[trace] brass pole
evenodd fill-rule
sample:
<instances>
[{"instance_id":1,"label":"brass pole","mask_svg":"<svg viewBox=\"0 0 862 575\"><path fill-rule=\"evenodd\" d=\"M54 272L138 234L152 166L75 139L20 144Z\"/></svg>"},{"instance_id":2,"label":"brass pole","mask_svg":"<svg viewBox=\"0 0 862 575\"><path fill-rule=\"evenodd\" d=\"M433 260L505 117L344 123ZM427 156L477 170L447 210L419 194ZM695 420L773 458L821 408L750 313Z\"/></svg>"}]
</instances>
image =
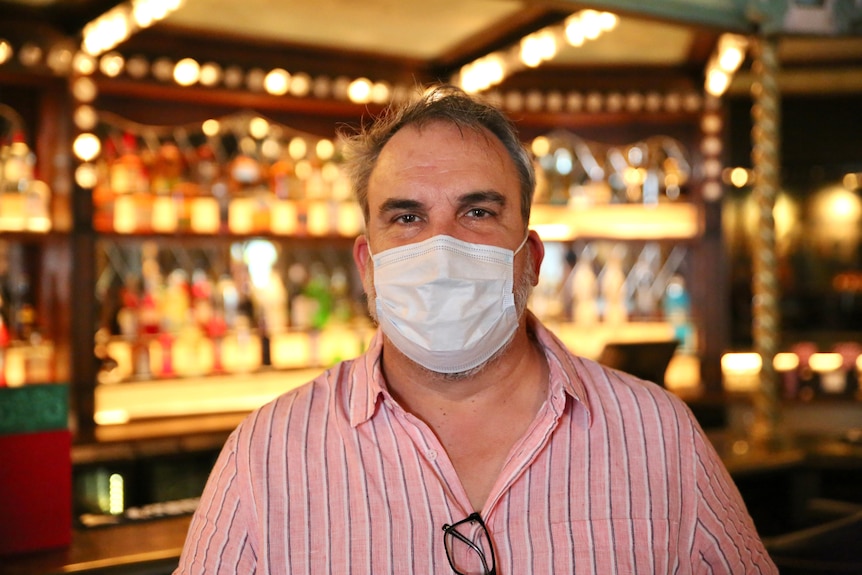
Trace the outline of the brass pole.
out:
<instances>
[{"instance_id":1,"label":"brass pole","mask_svg":"<svg viewBox=\"0 0 862 575\"><path fill-rule=\"evenodd\" d=\"M752 116L752 161L755 177L753 193L758 212L758 224L753 249L753 337L754 349L762 358L759 388L754 397L755 417L751 432L753 441L771 445L779 442L778 429L780 417L780 402L777 379L773 364L773 360L778 350L780 331L779 292L775 243L775 225L773 212L780 185L780 95L776 78L779 66L777 52L777 37L770 35L753 38L753 65L754 79L751 90L753 99Z\"/></svg>"}]
</instances>

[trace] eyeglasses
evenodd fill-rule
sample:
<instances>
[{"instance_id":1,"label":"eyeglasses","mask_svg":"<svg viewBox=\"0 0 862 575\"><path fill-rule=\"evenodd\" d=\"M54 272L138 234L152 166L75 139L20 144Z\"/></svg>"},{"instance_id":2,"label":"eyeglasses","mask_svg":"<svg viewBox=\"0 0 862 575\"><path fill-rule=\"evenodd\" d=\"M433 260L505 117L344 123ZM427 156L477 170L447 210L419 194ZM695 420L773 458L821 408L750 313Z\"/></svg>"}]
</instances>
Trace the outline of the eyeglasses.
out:
<instances>
[{"instance_id":1,"label":"eyeglasses","mask_svg":"<svg viewBox=\"0 0 862 575\"><path fill-rule=\"evenodd\" d=\"M488 530L479 513L473 513L464 519L453 524L445 524L442 528L444 532L444 543L448 560L453 571L459 575L496 575L495 558L494 550Z\"/></svg>"}]
</instances>

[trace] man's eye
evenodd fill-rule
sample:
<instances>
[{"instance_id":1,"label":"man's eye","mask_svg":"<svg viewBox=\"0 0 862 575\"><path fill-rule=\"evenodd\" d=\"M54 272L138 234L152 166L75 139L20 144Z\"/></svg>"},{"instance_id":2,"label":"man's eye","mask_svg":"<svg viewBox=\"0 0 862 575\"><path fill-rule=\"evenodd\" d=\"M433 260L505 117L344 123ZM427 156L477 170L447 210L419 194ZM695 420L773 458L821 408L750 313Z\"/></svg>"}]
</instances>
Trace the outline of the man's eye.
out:
<instances>
[{"instance_id":1,"label":"man's eye","mask_svg":"<svg viewBox=\"0 0 862 575\"><path fill-rule=\"evenodd\" d=\"M415 223L418 219L415 214L405 214L397 217L395 221L406 224Z\"/></svg>"},{"instance_id":2,"label":"man's eye","mask_svg":"<svg viewBox=\"0 0 862 575\"><path fill-rule=\"evenodd\" d=\"M473 208L467 211L467 215L474 218L484 218L493 215L488 210L481 208Z\"/></svg>"}]
</instances>

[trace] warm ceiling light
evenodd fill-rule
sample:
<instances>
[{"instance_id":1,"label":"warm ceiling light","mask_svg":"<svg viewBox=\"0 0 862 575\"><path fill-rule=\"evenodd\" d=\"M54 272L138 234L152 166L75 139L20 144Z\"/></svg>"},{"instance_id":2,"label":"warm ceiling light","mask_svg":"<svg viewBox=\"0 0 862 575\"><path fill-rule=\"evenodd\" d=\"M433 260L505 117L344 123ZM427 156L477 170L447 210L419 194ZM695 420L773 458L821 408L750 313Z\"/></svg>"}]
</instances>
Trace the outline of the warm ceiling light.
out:
<instances>
[{"instance_id":1,"label":"warm ceiling light","mask_svg":"<svg viewBox=\"0 0 862 575\"><path fill-rule=\"evenodd\" d=\"M131 33L131 29L128 12L128 7L123 4L110 10L84 27L82 47L88 54L96 56L116 46L127 39Z\"/></svg>"},{"instance_id":2,"label":"warm ceiling light","mask_svg":"<svg viewBox=\"0 0 862 575\"><path fill-rule=\"evenodd\" d=\"M42 48L32 43L25 43L19 52L19 59L22 64L27 67L36 66L42 58L43 52Z\"/></svg>"},{"instance_id":3,"label":"warm ceiling light","mask_svg":"<svg viewBox=\"0 0 862 575\"><path fill-rule=\"evenodd\" d=\"M292 96L301 97L308 95L312 88L312 81L309 75L303 72L292 75L290 80L289 91Z\"/></svg>"},{"instance_id":4,"label":"warm ceiling light","mask_svg":"<svg viewBox=\"0 0 862 575\"><path fill-rule=\"evenodd\" d=\"M77 136L73 143L73 151L76 157L85 162L90 162L98 156L101 150L101 145L98 137L91 133L82 133Z\"/></svg>"},{"instance_id":5,"label":"warm ceiling light","mask_svg":"<svg viewBox=\"0 0 862 575\"><path fill-rule=\"evenodd\" d=\"M91 75L96 69L96 60L89 54L82 52L77 52L73 58L72 65L75 72L82 75Z\"/></svg>"},{"instance_id":6,"label":"warm ceiling light","mask_svg":"<svg viewBox=\"0 0 862 575\"><path fill-rule=\"evenodd\" d=\"M565 35L569 44L576 47L582 46L586 40L583 27L579 16L576 14L568 18L565 23Z\"/></svg>"},{"instance_id":7,"label":"warm ceiling light","mask_svg":"<svg viewBox=\"0 0 862 575\"><path fill-rule=\"evenodd\" d=\"M730 83L730 75L718 68L708 69L705 88L707 92L713 96L718 97L722 95L727 89Z\"/></svg>"},{"instance_id":8,"label":"warm ceiling light","mask_svg":"<svg viewBox=\"0 0 862 575\"><path fill-rule=\"evenodd\" d=\"M94 108L89 105L81 105L76 108L73 115L73 120L76 127L85 131L91 130L95 127L98 120L98 116Z\"/></svg>"},{"instance_id":9,"label":"warm ceiling light","mask_svg":"<svg viewBox=\"0 0 862 575\"><path fill-rule=\"evenodd\" d=\"M98 171L95 165L89 163L85 163L78 166L75 171L75 181L81 188L88 189L94 188L98 182Z\"/></svg>"},{"instance_id":10,"label":"warm ceiling light","mask_svg":"<svg viewBox=\"0 0 862 575\"><path fill-rule=\"evenodd\" d=\"M520 47L520 58L522 63L528 67L534 68L540 65L543 60L543 48L541 38L535 34L531 34L521 40Z\"/></svg>"},{"instance_id":11,"label":"warm ceiling light","mask_svg":"<svg viewBox=\"0 0 862 575\"><path fill-rule=\"evenodd\" d=\"M531 145L531 149L533 153L536 157L542 157L548 154L550 151L551 144L549 139L545 136L538 136L532 141Z\"/></svg>"},{"instance_id":12,"label":"warm ceiling light","mask_svg":"<svg viewBox=\"0 0 862 575\"><path fill-rule=\"evenodd\" d=\"M291 158L295 160L299 160L305 157L307 152L307 143L302 137L298 136L291 139L288 145L288 153Z\"/></svg>"},{"instance_id":13,"label":"warm ceiling light","mask_svg":"<svg viewBox=\"0 0 862 575\"><path fill-rule=\"evenodd\" d=\"M269 132L270 128L269 122L265 118L259 117L252 118L249 122L248 131L251 136L259 140L265 138Z\"/></svg>"},{"instance_id":14,"label":"warm ceiling light","mask_svg":"<svg viewBox=\"0 0 862 575\"><path fill-rule=\"evenodd\" d=\"M114 7L89 23L84 27L83 34L82 49L91 55L96 56L113 48L124 41L139 29L147 27L164 18L181 6L183 0L134 0Z\"/></svg>"},{"instance_id":15,"label":"warm ceiling light","mask_svg":"<svg viewBox=\"0 0 862 575\"><path fill-rule=\"evenodd\" d=\"M347 94L349 99L355 103L366 103L370 102L372 83L366 78L358 78L349 83Z\"/></svg>"},{"instance_id":16,"label":"warm ceiling light","mask_svg":"<svg viewBox=\"0 0 862 575\"><path fill-rule=\"evenodd\" d=\"M204 121L202 125L202 129L203 133L209 137L213 137L219 134L220 130L220 124L217 120L213 119L209 119Z\"/></svg>"},{"instance_id":17,"label":"warm ceiling light","mask_svg":"<svg viewBox=\"0 0 862 575\"><path fill-rule=\"evenodd\" d=\"M78 102L86 103L91 102L95 99L98 92L95 82L86 75L75 80L72 86L72 94Z\"/></svg>"},{"instance_id":18,"label":"warm ceiling light","mask_svg":"<svg viewBox=\"0 0 862 575\"><path fill-rule=\"evenodd\" d=\"M211 87L217 85L222 76L222 68L217 63L207 62L201 66L199 82L204 86Z\"/></svg>"},{"instance_id":19,"label":"warm ceiling light","mask_svg":"<svg viewBox=\"0 0 862 575\"><path fill-rule=\"evenodd\" d=\"M286 70L279 68L272 70L266 74L263 84L266 92L272 95L280 96L288 93L291 77L290 75Z\"/></svg>"},{"instance_id":20,"label":"warm ceiling light","mask_svg":"<svg viewBox=\"0 0 862 575\"><path fill-rule=\"evenodd\" d=\"M197 61L191 58L185 58L178 61L174 67L173 72L173 77L177 84L184 86L190 86L198 82L200 75L200 66Z\"/></svg>"},{"instance_id":21,"label":"warm ceiling light","mask_svg":"<svg viewBox=\"0 0 862 575\"><path fill-rule=\"evenodd\" d=\"M731 170L729 177L730 181L735 187L739 188L743 187L749 183L749 173L747 169L740 167L736 167Z\"/></svg>"},{"instance_id":22,"label":"warm ceiling light","mask_svg":"<svg viewBox=\"0 0 862 575\"><path fill-rule=\"evenodd\" d=\"M13 54L13 50L11 44L6 40L0 38L0 64L4 63L10 59Z\"/></svg>"},{"instance_id":23,"label":"warm ceiling light","mask_svg":"<svg viewBox=\"0 0 862 575\"><path fill-rule=\"evenodd\" d=\"M595 40L600 36L603 30L603 23L601 13L595 10L588 9L580 12L581 25L586 39Z\"/></svg>"},{"instance_id":24,"label":"warm ceiling light","mask_svg":"<svg viewBox=\"0 0 862 575\"><path fill-rule=\"evenodd\" d=\"M335 148L332 141L324 138L318 141L315 148L315 152L318 158L325 161L329 159L333 156Z\"/></svg>"},{"instance_id":25,"label":"warm ceiling light","mask_svg":"<svg viewBox=\"0 0 862 575\"><path fill-rule=\"evenodd\" d=\"M374 104L385 104L390 98L391 92L391 88L387 82L376 82L371 86L370 99Z\"/></svg>"},{"instance_id":26,"label":"warm ceiling light","mask_svg":"<svg viewBox=\"0 0 862 575\"><path fill-rule=\"evenodd\" d=\"M599 18L600 27L602 31L607 32L615 29L617 25L619 20L616 14L609 12L601 12Z\"/></svg>"},{"instance_id":27,"label":"warm ceiling light","mask_svg":"<svg viewBox=\"0 0 862 575\"><path fill-rule=\"evenodd\" d=\"M111 52L101 57L99 61L99 69L105 76L112 77L118 76L123 70L125 66L125 60L123 56L116 52Z\"/></svg>"}]
</instances>

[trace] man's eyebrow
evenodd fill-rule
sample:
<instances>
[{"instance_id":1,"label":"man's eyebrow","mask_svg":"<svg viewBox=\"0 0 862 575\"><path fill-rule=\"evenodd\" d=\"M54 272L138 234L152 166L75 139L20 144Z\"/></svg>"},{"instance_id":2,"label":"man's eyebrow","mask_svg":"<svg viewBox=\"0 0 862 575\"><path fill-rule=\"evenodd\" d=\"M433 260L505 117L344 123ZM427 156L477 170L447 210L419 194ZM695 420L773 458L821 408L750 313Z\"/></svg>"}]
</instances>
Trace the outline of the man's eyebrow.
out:
<instances>
[{"instance_id":1,"label":"man's eyebrow","mask_svg":"<svg viewBox=\"0 0 862 575\"><path fill-rule=\"evenodd\" d=\"M417 200L402 198L389 198L380 205L378 212L382 214L388 212L406 210L414 211L424 209L424 203Z\"/></svg>"},{"instance_id":2,"label":"man's eyebrow","mask_svg":"<svg viewBox=\"0 0 862 575\"><path fill-rule=\"evenodd\" d=\"M503 208L506 204L506 198L499 192L492 190L484 190L466 193L458 198L458 204L462 207L467 207L471 205L485 203L491 203Z\"/></svg>"}]
</instances>

